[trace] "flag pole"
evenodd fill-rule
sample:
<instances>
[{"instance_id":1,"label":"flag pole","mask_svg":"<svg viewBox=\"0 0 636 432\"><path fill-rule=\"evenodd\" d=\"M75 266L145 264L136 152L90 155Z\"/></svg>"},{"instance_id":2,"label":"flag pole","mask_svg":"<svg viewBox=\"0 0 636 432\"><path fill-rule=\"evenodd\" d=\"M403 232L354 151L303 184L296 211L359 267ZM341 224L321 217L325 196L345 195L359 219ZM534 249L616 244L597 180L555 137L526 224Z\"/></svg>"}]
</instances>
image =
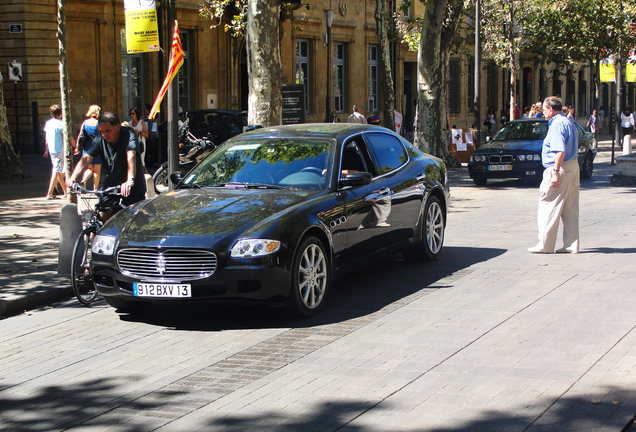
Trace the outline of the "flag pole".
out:
<instances>
[{"instance_id":1,"label":"flag pole","mask_svg":"<svg viewBox=\"0 0 636 432\"><path fill-rule=\"evenodd\" d=\"M168 175L179 171L178 147L178 80L173 79L170 84L168 89L167 112L167 123L168 165ZM176 21L176 9L175 0L168 0L168 22L172 24L172 29L175 34L174 38L178 38L178 25ZM174 185L168 180L169 187L171 191ZM175 48L173 44L173 50Z\"/></svg>"}]
</instances>

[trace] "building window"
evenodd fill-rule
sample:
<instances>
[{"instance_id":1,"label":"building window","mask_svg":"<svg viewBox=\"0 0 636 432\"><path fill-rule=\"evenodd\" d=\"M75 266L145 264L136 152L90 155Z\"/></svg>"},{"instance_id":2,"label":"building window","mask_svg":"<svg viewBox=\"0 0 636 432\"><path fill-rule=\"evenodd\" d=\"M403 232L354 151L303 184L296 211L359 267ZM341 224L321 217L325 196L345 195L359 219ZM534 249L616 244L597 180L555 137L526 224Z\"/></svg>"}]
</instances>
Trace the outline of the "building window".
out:
<instances>
[{"instance_id":1,"label":"building window","mask_svg":"<svg viewBox=\"0 0 636 432\"><path fill-rule=\"evenodd\" d=\"M495 112L499 109L498 104L498 74L496 64L490 61L487 68L487 77L486 100L487 106L495 108Z\"/></svg>"},{"instance_id":2,"label":"building window","mask_svg":"<svg viewBox=\"0 0 636 432\"><path fill-rule=\"evenodd\" d=\"M142 83L143 73L143 59L142 54L127 54L125 28L122 28L120 32L121 42L122 66L122 98L124 118L129 118L128 114L131 108L135 107L142 111L143 102L143 87Z\"/></svg>"},{"instance_id":3,"label":"building window","mask_svg":"<svg viewBox=\"0 0 636 432\"><path fill-rule=\"evenodd\" d=\"M187 111L191 110L190 101L190 31L180 31L179 35L184 52L184 62L177 76L178 82L178 100L180 111Z\"/></svg>"},{"instance_id":4,"label":"building window","mask_svg":"<svg viewBox=\"0 0 636 432\"><path fill-rule=\"evenodd\" d=\"M371 45L369 48L369 89L368 112L373 113L378 111L378 73L379 69L378 64L378 45Z\"/></svg>"},{"instance_id":5,"label":"building window","mask_svg":"<svg viewBox=\"0 0 636 432\"><path fill-rule=\"evenodd\" d=\"M459 59L451 59L449 62L448 77L447 75L448 85L448 108L451 113L461 113L461 65Z\"/></svg>"},{"instance_id":6,"label":"building window","mask_svg":"<svg viewBox=\"0 0 636 432\"><path fill-rule=\"evenodd\" d=\"M345 58L345 43L334 43L334 96L334 112L341 113L345 112Z\"/></svg>"},{"instance_id":7,"label":"building window","mask_svg":"<svg viewBox=\"0 0 636 432\"><path fill-rule=\"evenodd\" d=\"M474 112L475 87L475 75L474 58L470 57L469 56L467 66L468 64L467 85L467 112Z\"/></svg>"},{"instance_id":8,"label":"building window","mask_svg":"<svg viewBox=\"0 0 636 432\"><path fill-rule=\"evenodd\" d=\"M403 18L407 19L411 18L411 1L407 0L403 0L401 9L403 10Z\"/></svg>"},{"instance_id":9,"label":"building window","mask_svg":"<svg viewBox=\"0 0 636 432\"><path fill-rule=\"evenodd\" d=\"M587 112L587 83L585 71L581 70L578 75L578 108L576 112L578 116L587 117L588 113Z\"/></svg>"},{"instance_id":10,"label":"building window","mask_svg":"<svg viewBox=\"0 0 636 432\"><path fill-rule=\"evenodd\" d=\"M553 95L560 97L562 97L562 83L560 77L561 76L560 71L558 68L554 68L552 79L553 83Z\"/></svg>"},{"instance_id":11,"label":"building window","mask_svg":"<svg viewBox=\"0 0 636 432\"><path fill-rule=\"evenodd\" d=\"M309 41L305 39L300 39L297 41L296 52L296 77L295 84L304 84L305 103L306 113L310 113L310 94L309 92L310 86L309 65L310 67L309 48Z\"/></svg>"}]
</instances>

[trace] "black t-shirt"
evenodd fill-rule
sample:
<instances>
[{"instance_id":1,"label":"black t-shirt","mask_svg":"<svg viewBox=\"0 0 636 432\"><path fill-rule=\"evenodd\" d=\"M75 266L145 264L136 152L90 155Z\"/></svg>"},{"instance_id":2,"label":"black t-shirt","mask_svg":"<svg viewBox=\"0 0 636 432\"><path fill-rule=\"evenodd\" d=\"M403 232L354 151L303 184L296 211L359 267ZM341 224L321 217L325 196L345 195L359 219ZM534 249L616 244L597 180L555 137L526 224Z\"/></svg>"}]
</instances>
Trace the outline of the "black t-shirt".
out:
<instances>
[{"instance_id":1,"label":"black t-shirt","mask_svg":"<svg viewBox=\"0 0 636 432\"><path fill-rule=\"evenodd\" d=\"M127 181L128 177L128 172L127 151L132 150L136 151L136 172L134 185L127 201L134 202L144 199L146 190L144 171L141 161L140 149L137 139L137 134L131 127L120 126L120 132L118 140L116 144L112 145L104 140L99 130L96 136L85 150L87 154L93 157L101 156L102 162L101 168L104 175L101 176L101 187L106 188L120 185Z\"/></svg>"}]
</instances>

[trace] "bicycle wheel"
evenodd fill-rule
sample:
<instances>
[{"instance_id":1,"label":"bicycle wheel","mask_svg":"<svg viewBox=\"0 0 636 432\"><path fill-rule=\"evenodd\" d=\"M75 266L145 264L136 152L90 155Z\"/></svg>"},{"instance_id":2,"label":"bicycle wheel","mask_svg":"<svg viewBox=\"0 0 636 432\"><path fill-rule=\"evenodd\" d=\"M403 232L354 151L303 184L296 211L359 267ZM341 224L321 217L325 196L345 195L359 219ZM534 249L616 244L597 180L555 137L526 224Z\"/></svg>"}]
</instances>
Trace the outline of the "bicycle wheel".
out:
<instances>
[{"instance_id":1,"label":"bicycle wheel","mask_svg":"<svg viewBox=\"0 0 636 432\"><path fill-rule=\"evenodd\" d=\"M95 288L90 268L92 241L96 231L96 227L89 227L83 230L76 243L74 248L71 266L72 285L74 293L79 301L84 305L88 305L96 299L98 293Z\"/></svg>"}]
</instances>

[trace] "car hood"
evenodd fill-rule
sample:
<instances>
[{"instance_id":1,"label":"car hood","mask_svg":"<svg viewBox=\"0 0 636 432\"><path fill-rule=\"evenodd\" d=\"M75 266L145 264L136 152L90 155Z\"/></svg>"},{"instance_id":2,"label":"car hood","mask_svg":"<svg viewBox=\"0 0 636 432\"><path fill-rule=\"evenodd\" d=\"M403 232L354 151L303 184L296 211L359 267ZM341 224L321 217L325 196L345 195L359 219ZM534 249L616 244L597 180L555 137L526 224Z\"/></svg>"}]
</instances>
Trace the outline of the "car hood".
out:
<instances>
[{"instance_id":1,"label":"car hood","mask_svg":"<svg viewBox=\"0 0 636 432\"><path fill-rule=\"evenodd\" d=\"M503 150L512 151L531 151L540 152L542 148L543 140L508 140L506 141L492 141L478 149L475 153L490 153L494 151L499 151Z\"/></svg>"},{"instance_id":2,"label":"car hood","mask_svg":"<svg viewBox=\"0 0 636 432\"><path fill-rule=\"evenodd\" d=\"M120 212L101 233L119 236L119 244L145 246L186 246L209 245L225 237L239 235L259 223L296 204L307 200L309 196L316 195L316 191L291 191L206 188L204 189L182 189L163 194L142 203L137 207Z\"/></svg>"}]
</instances>

